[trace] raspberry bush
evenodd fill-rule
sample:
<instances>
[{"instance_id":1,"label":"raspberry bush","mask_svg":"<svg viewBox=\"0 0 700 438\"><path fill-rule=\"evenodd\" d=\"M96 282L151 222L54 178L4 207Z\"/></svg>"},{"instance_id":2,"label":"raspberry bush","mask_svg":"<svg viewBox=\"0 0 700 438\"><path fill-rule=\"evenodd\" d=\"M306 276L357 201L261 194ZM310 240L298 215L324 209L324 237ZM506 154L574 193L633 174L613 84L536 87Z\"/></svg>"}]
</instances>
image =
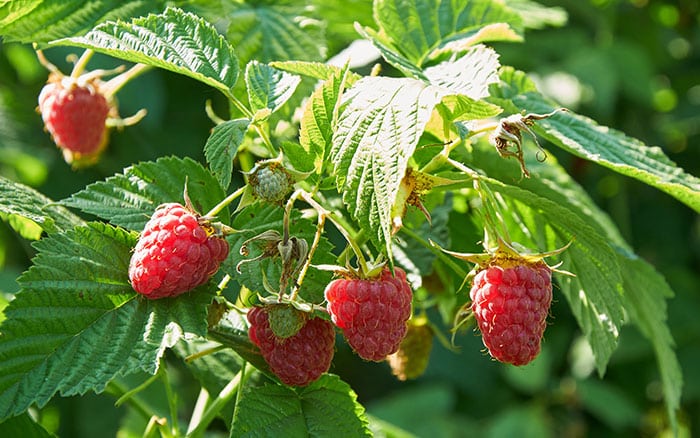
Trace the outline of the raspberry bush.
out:
<instances>
[{"instance_id":1,"label":"raspberry bush","mask_svg":"<svg viewBox=\"0 0 700 438\"><path fill-rule=\"evenodd\" d=\"M0 6L1 74L23 63L36 67L15 76L32 92L0 89L0 146L33 143L0 164L0 215L12 233L0 229L0 264L6 264L7 234L26 255L25 265L10 279L19 286L0 295L0 437L23 433L76 435L66 425L95 418L110 424L91 436L347 436L444 435L467 428L466 436L517 435L525 421L537 435L681 433L693 426L681 405L683 379L666 302L674 293L662 275L624 238L631 233L599 207L584 172L603 172L597 187L624 180L658 192L664 203L694 214L700 211L700 180L674 163L661 149L594 122L569 101L558 103L551 82L519 70L548 57L518 45L545 30L565 33L565 11L530 2L474 0L450 2L375 0L371 2L178 2L178 8L158 2L111 1L14 3ZM123 406L71 416L62 398L76 395ZM32 181L22 161L52 166L44 185ZM120 120L116 102L124 109L145 109ZM633 367L635 359L655 366Z\"/></svg>"}]
</instances>

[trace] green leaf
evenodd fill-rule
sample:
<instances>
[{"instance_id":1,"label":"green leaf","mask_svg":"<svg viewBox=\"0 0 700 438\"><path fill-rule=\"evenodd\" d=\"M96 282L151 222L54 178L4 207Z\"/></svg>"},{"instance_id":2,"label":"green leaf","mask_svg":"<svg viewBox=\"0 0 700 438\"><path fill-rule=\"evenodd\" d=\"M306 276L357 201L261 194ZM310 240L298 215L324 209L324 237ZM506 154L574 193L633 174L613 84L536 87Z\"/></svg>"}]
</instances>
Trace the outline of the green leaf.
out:
<instances>
[{"instance_id":1,"label":"green leaf","mask_svg":"<svg viewBox=\"0 0 700 438\"><path fill-rule=\"evenodd\" d=\"M459 57L454 56L449 60L425 69L424 73L431 84L444 88L454 94L463 95L475 100L481 99L489 96L489 85L498 82L499 78L497 72L500 65L498 61L498 55L493 49L480 45L470 49Z\"/></svg>"},{"instance_id":2,"label":"green leaf","mask_svg":"<svg viewBox=\"0 0 700 438\"><path fill-rule=\"evenodd\" d=\"M231 90L235 85L239 72L238 62L233 48L217 31L214 26L195 14L184 12L180 9L169 7L162 14L133 19L130 23L120 21L103 23L83 36L54 41L50 45L65 45L82 47L132 62L147 64L190 77L218 89L227 96L231 96Z\"/></svg>"},{"instance_id":3,"label":"green leaf","mask_svg":"<svg viewBox=\"0 0 700 438\"><path fill-rule=\"evenodd\" d=\"M42 230L48 233L65 231L83 223L81 219L39 192L30 187L10 180L0 175L0 216L8 219L11 226L26 238L39 239ZM27 219L42 229L38 230L26 221L20 220L20 218Z\"/></svg>"},{"instance_id":4,"label":"green leaf","mask_svg":"<svg viewBox=\"0 0 700 438\"><path fill-rule=\"evenodd\" d=\"M518 14L522 19L524 27L531 29L541 29L547 26L553 26L557 27L564 26L568 20L568 15L565 9L558 7L547 7L530 0L506 0L505 3L510 9Z\"/></svg>"},{"instance_id":5,"label":"green leaf","mask_svg":"<svg viewBox=\"0 0 700 438\"><path fill-rule=\"evenodd\" d=\"M22 412L35 402L40 408L58 391L64 396L83 394L89 390L101 392L115 376L143 370L154 375L165 349L172 346L187 332L203 336L206 332L206 309L213 295L203 287L174 299L148 300L135 293L130 286L127 273L131 251L137 235L100 223L94 223L60 234L54 234L34 244L38 253L31 268L17 280L22 288L5 311L7 318L1 327L0 346L0 367L4 371L0 379L0 420Z\"/></svg>"},{"instance_id":6,"label":"green leaf","mask_svg":"<svg viewBox=\"0 0 700 438\"><path fill-rule=\"evenodd\" d=\"M433 50L448 42L468 37L487 25L497 23L506 23L521 33L522 24L521 17L500 3L484 0L419 0L415 1L401 0L379 0L374 2L374 14L381 31L398 51L417 66L422 66Z\"/></svg>"},{"instance_id":7,"label":"green leaf","mask_svg":"<svg viewBox=\"0 0 700 438\"><path fill-rule=\"evenodd\" d=\"M279 385L268 385L247 390L240 400L232 426L232 436L243 437L313 436L337 436L350 437L371 436L363 407L357 401L357 396L347 384L334 375L327 374L308 386L297 390Z\"/></svg>"},{"instance_id":8,"label":"green leaf","mask_svg":"<svg viewBox=\"0 0 700 438\"><path fill-rule=\"evenodd\" d=\"M299 140L302 147L311 155L314 167L318 173L322 173L323 166L326 162L326 158L332 142L333 124L337 117L340 98L345 88L352 80L349 76L349 71L345 69L334 74L317 88L310 97L305 105L300 127Z\"/></svg>"},{"instance_id":9,"label":"green leaf","mask_svg":"<svg viewBox=\"0 0 700 438\"><path fill-rule=\"evenodd\" d=\"M687 173L668 158L660 147L650 147L638 140L627 136L623 133L598 124L589 118L568 112L556 114L548 119L538 121L533 129L552 143L575 155L607 167L619 173L639 180L669 194L700 213L700 179ZM545 113L552 112L556 108L537 93L528 93L513 98L513 102L518 108L528 112Z\"/></svg>"},{"instance_id":10,"label":"green leaf","mask_svg":"<svg viewBox=\"0 0 700 438\"><path fill-rule=\"evenodd\" d=\"M82 34L99 23L110 20L127 19L162 10L164 1L126 0L103 0L99 1L71 0L56 1L44 0L33 0L31 1L3 2L0 6L0 34L5 41L19 41L25 43L44 43L57 39Z\"/></svg>"},{"instance_id":11,"label":"green leaf","mask_svg":"<svg viewBox=\"0 0 700 438\"><path fill-rule=\"evenodd\" d=\"M480 100L475 100L463 95L448 95L443 98L438 108L441 114L446 120L451 121L476 120L494 117L501 113L503 109L496 105Z\"/></svg>"},{"instance_id":12,"label":"green leaf","mask_svg":"<svg viewBox=\"0 0 700 438\"><path fill-rule=\"evenodd\" d=\"M417 79L427 80L421 69L414 63L399 53L383 35L378 33L369 27L363 27L357 24L356 31L364 38L370 41L380 52L383 58L391 65L403 73L405 76Z\"/></svg>"},{"instance_id":13,"label":"green leaf","mask_svg":"<svg viewBox=\"0 0 700 438\"><path fill-rule=\"evenodd\" d=\"M576 277L559 275L557 281L581 329L586 336L592 349L599 374L603 374L609 360L617 345L619 334L624 318L621 269L615 251L610 247L607 237L602 235L582 218L566 208L550 200L538 196L528 191L492 180L479 183L484 187L501 195L502 217L507 218L506 223L512 239L529 247L536 252L542 252L562 247L571 241L571 246L558 257L563 263L562 269L572 272Z\"/></svg>"},{"instance_id":14,"label":"green leaf","mask_svg":"<svg viewBox=\"0 0 700 438\"><path fill-rule=\"evenodd\" d=\"M122 174L118 174L102 182L94 183L67 199L60 201L64 205L76 208L128 229L141 231L159 204L171 202L184 203L183 192L186 180L189 195L197 211L203 214L218 204L226 196L216 178L200 164L189 158L163 157L154 162L145 162L126 168ZM223 213L219 217L227 224L229 218Z\"/></svg>"},{"instance_id":15,"label":"green leaf","mask_svg":"<svg viewBox=\"0 0 700 438\"><path fill-rule=\"evenodd\" d=\"M261 63L253 59L247 64L245 72L245 80L247 87L249 100L251 107L254 111L265 109L270 109L273 113L282 106L291 97L301 80L299 76L293 75Z\"/></svg>"},{"instance_id":16,"label":"green leaf","mask_svg":"<svg viewBox=\"0 0 700 438\"><path fill-rule=\"evenodd\" d=\"M662 383L665 402L670 420L675 430L678 426L678 412L682 395L683 379L681 368L674 350L674 342L668 325L666 299L673 297L673 292L662 276L649 264L633 255L619 252L619 258L624 281L626 300L626 307L629 312L631 321L651 343L655 352Z\"/></svg>"},{"instance_id":17,"label":"green leaf","mask_svg":"<svg viewBox=\"0 0 700 438\"><path fill-rule=\"evenodd\" d=\"M419 80L378 77L365 77L345 92L343 104L333 136L330 156L337 187L343 196L343 200L361 227L366 230L376 247L391 257L391 213L400 185L410 159L435 106L447 92L443 89L431 86Z\"/></svg>"},{"instance_id":18,"label":"green leaf","mask_svg":"<svg viewBox=\"0 0 700 438\"><path fill-rule=\"evenodd\" d=\"M343 70L339 67L319 62L297 61L271 61L268 65L276 69L308 77L325 81L332 77L335 74L339 74Z\"/></svg>"},{"instance_id":19,"label":"green leaf","mask_svg":"<svg viewBox=\"0 0 700 438\"><path fill-rule=\"evenodd\" d=\"M253 259L262 253L266 244L262 242L258 243L253 242L248 245L249 253L246 257L240 255L240 249L245 241L268 230L276 230L281 234L283 230L283 215L284 209L279 206L256 202L238 213L235 218L232 226L241 232L234 235L231 245L230 256L221 268L239 283L254 292L267 295L264 284L266 280L276 291L279 287L279 281L281 273L281 259L278 253L275 257L242 264L238 273L235 267L240 261ZM320 303L324 300L323 293L332 276L330 272L310 268L299 291L300 295L308 302ZM294 210L290 219L290 235L305 240L311 247L316 229L316 223L306 219L302 219L298 210ZM336 264L336 259L332 252L333 247L325 237L321 237L318 247L312 259L312 264Z\"/></svg>"},{"instance_id":20,"label":"green leaf","mask_svg":"<svg viewBox=\"0 0 700 438\"><path fill-rule=\"evenodd\" d=\"M233 168L233 162L239 147L243 142L247 130L250 124L250 119L237 119L227 121L215 126L205 145L204 150L206 159L220 184L225 190L230 185Z\"/></svg>"},{"instance_id":21,"label":"green leaf","mask_svg":"<svg viewBox=\"0 0 700 438\"><path fill-rule=\"evenodd\" d=\"M230 25L227 31L227 36L229 40L236 49L242 61L246 63L253 59L263 62L286 60L311 61L325 61L326 53L325 37L321 23L305 15L305 10L297 6L291 6L267 4L261 4L254 6L242 4L229 14Z\"/></svg>"},{"instance_id":22,"label":"green leaf","mask_svg":"<svg viewBox=\"0 0 700 438\"><path fill-rule=\"evenodd\" d=\"M6 420L0 423L0 436L9 437L36 438L46 438L55 437L55 435L50 433L33 419L27 412Z\"/></svg>"}]
</instances>

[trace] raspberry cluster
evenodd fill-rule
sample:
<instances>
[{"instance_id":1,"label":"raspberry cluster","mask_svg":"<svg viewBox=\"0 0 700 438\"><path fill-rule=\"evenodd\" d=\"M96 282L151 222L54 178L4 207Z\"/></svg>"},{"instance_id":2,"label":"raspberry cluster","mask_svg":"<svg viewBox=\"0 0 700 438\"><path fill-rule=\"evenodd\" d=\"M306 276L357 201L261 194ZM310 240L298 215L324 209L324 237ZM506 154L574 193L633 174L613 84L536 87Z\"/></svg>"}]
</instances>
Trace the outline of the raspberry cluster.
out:
<instances>
[{"instance_id":1,"label":"raspberry cluster","mask_svg":"<svg viewBox=\"0 0 700 438\"><path fill-rule=\"evenodd\" d=\"M338 279L331 282L325 290L325 297L328 302L328 309L333 321L342 331L349 344L359 356L366 360L381 361L388 355L396 352L406 333L408 320L411 312L412 291L407 281L405 272L399 268L395 268L395 277L388 268L385 268L377 279Z\"/></svg>"},{"instance_id":2,"label":"raspberry cluster","mask_svg":"<svg viewBox=\"0 0 700 438\"><path fill-rule=\"evenodd\" d=\"M248 313L247 317L250 324L249 336L252 342L258 346L271 371L285 384L295 386L304 386L316 380L329 369L334 354L335 336L333 325L329 322L321 318L309 318L296 334L285 338L281 338L275 335L270 325L268 309L263 307L252 307Z\"/></svg>"},{"instance_id":3,"label":"raspberry cluster","mask_svg":"<svg viewBox=\"0 0 700 438\"><path fill-rule=\"evenodd\" d=\"M496 265L490 266L478 272L474 279L470 294L472 302L472 310L482 335L483 341L491 356L499 361L516 365L524 365L532 361L540 352L542 337L546 327L546 319L552 298L551 270L543 261L533 263L520 263L506 267Z\"/></svg>"},{"instance_id":4,"label":"raspberry cluster","mask_svg":"<svg viewBox=\"0 0 700 438\"><path fill-rule=\"evenodd\" d=\"M128 272L131 283L134 290L150 299L177 296L207 282L218 269L221 262L228 256L229 246L225 240L212 234L201 225L196 215L179 203L169 203L159 206L143 230L131 258Z\"/></svg>"}]
</instances>

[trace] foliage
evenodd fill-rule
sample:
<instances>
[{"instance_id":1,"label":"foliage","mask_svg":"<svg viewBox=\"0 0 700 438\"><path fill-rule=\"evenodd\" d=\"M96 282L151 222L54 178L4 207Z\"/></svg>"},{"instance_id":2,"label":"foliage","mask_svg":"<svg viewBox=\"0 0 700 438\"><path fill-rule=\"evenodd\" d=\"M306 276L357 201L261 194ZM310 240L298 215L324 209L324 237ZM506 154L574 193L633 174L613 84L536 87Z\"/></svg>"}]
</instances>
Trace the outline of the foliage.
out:
<instances>
[{"instance_id":1,"label":"foliage","mask_svg":"<svg viewBox=\"0 0 700 438\"><path fill-rule=\"evenodd\" d=\"M683 348L700 329L696 323L681 333L671 317L681 311L673 302L698 304L698 297L687 292L699 278L687 267L698 254L684 236L700 209L700 181L684 163L681 147L665 150L623 133L638 131L584 98L556 103L557 89L546 79L558 72L546 56L566 56L573 72L585 72L583 55L569 55L579 24L566 25L565 10L525 0L393 1L312 2L180 1L177 8L158 1L0 2L1 77L26 87L0 87L0 212L0 264L8 269L0 280L0 436L20 430L43 437L66 429L51 421L74 395L109 394L125 406L114 426L124 435L203 436L205 430L236 436L391 436L472 434L557 436L582 427L585 433L685 432L692 426L685 412L698 404L697 377L681 367L699 351ZM332 371L305 388L286 387L277 380L247 337L246 307L279 297L320 315L325 285L334 277L329 266L353 265L364 274L382 262L404 267L415 291L414 313L426 313L440 339L451 329L461 352L434 347L427 374L415 383L395 384L385 365L359 362L340 341ZM555 275L555 303L541 356L531 365L518 370L486 360L479 341L457 325L469 301L466 283L471 267L434 247L473 252L490 249L498 237L538 254L570 246L551 260L561 273ZM44 78L27 43L36 43L52 59L83 50L93 51L95 68L109 68L120 62L143 63L154 70L132 80L118 93L122 108L147 107L150 114L140 125L115 132L106 155L94 168L74 173L48 147L37 118L29 116ZM132 291L127 273L131 251L142 228L159 203L184 202L183 189L197 210L230 231L231 254L211 282L177 298L149 301ZM680 219L673 238L685 259L674 260L674 250L658 252L633 232L631 209L640 197L656 200ZM296 188L281 204L268 204L252 195L246 174L261 160L285 167ZM617 87L623 95L644 101L647 91L620 78L612 85L603 72L583 77L597 93ZM599 50L590 44L585 48L596 57L626 55L630 64L639 66L639 52L616 45ZM621 207L598 193L605 183L636 188ZM293 263L282 249L291 236L310 252ZM662 243L670 221L652 226L649 241ZM658 88L646 102L663 109L665 95ZM663 132L677 146L679 128L669 121ZM684 378L690 382L689 405L681 406ZM370 53L379 67L353 64ZM638 379L659 397L648 403ZM620 371L637 362L641 374ZM581 410L586 422L571 417L570 410ZM543 31L554 36L535 48ZM362 54L349 43L362 40ZM516 397L529 403L510 408ZM571 6L574 14L591 6ZM655 266L672 273L666 279Z\"/></svg>"}]
</instances>

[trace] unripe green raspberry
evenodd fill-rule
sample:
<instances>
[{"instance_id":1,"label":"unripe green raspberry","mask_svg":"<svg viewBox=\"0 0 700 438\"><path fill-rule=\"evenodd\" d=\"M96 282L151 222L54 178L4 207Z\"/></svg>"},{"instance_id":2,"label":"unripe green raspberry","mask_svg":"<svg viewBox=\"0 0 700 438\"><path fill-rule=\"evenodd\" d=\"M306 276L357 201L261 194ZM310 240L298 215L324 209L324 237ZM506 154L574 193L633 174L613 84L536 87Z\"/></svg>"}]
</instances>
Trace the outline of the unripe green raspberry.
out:
<instances>
[{"instance_id":1,"label":"unripe green raspberry","mask_svg":"<svg viewBox=\"0 0 700 438\"><path fill-rule=\"evenodd\" d=\"M258 163L249 175L249 183L252 188L253 194L258 198L273 203L277 203L283 200L290 191L293 183L293 179L280 163L266 161Z\"/></svg>"}]
</instances>

